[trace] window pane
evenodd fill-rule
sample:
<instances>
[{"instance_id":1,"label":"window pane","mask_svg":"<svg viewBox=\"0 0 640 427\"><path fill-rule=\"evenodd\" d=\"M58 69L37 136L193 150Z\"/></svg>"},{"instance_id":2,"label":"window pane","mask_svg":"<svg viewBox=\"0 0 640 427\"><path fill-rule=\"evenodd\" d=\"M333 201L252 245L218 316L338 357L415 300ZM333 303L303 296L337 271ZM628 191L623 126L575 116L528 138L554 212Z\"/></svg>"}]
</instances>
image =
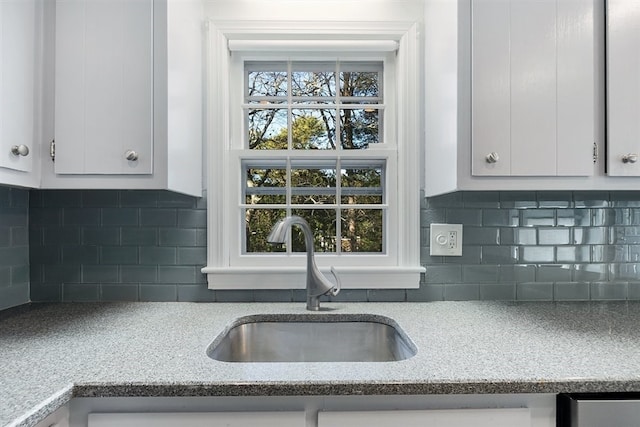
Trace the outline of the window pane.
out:
<instances>
[{"instance_id":1,"label":"window pane","mask_svg":"<svg viewBox=\"0 0 640 427\"><path fill-rule=\"evenodd\" d=\"M346 204L383 204L382 177L382 167L364 167L359 168L350 168L342 169L341 174L341 203Z\"/></svg>"},{"instance_id":2,"label":"window pane","mask_svg":"<svg viewBox=\"0 0 640 427\"><path fill-rule=\"evenodd\" d=\"M374 108L367 108L363 109L344 109L340 111L341 134L342 149L364 149L370 144L380 143L379 110Z\"/></svg>"},{"instance_id":3,"label":"window pane","mask_svg":"<svg viewBox=\"0 0 640 427\"><path fill-rule=\"evenodd\" d=\"M292 96L297 97L335 97L336 91L336 83L335 72L331 71L292 71Z\"/></svg>"},{"instance_id":4,"label":"window pane","mask_svg":"<svg viewBox=\"0 0 640 427\"><path fill-rule=\"evenodd\" d=\"M380 97L379 82L379 72L355 71L344 71L340 73L340 95L343 97Z\"/></svg>"},{"instance_id":5,"label":"window pane","mask_svg":"<svg viewBox=\"0 0 640 427\"><path fill-rule=\"evenodd\" d=\"M313 233L314 239L314 250L317 252L335 252L336 230L336 211L333 209L294 209L291 214L300 216L308 222ZM299 227L293 227L291 235L292 237L292 252L305 252L305 245L304 236Z\"/></svg>"},{"instance_id":6,"label":"window pane","mask_svg":"<svg viewBox=\"0 0 640 427\"><path fill-rule=\"evenodd\" d=\"M286 210L266 209L245 209L245 253L270 252L284 252L286 249L284 245L277 245L267 242L267 238L274 224L278 221L286 216Z\"/></svg>"},{"instance_id":7,"label":"window pane","mask_svg":"<svg viewBox=\"0 0 640 427\"><path fill-rule=\"evenodd\" d=\"M293 148L305 150L316 149L326 150L327 149L335 149L335 110L331 109L294 109L292 112L292 126Z\"/></svg>"},{"instance_id":8,"label":"window pane","mask_svg":"<svg viewBox=\"0 0 640 427\"><path fill-rule=\"evenodd\" d=\"M268 150L279 149L287 149L288 145L287 109L252 109L248 111L248 140L250 149L264 149Z\"/></svg>"},{"instance_id":9,"label":"window pane","mask_svg":"<svg viewBox=\"0 0 640 427\"><path fill-rule=\"evenodd\" d=\"M292 167L291 175L292 187L292 204L336 204L336 178L335 161L333 164L334 168L321 169L317 168L300 168Z\"/></svg>"},{"instance_id":10,"label":"window pane","mask_svg":"<svg viewBox=\"0 0 640 427\"><path fill-rule=\"evenodd\" d=\"M245 204L286 204L286 169L280 168L251 168L245 166L246 185L245 190Z\"/></svg>"},{"instance_id":11,"label":"window pane","mask_svg":"<svg viewBox=\"0 0 640 427\"><path fill-rule=\"evenodd\" d=\"M354 208L352 209L342 209L340 213L341 217L341 250L344 252L358 252L381 253L383 244L383 212L380 208L375 210Z\"/></svg>"},{"instance_id":12,"label":"window pane","mask_svg":"<svg viewBox=\"0 0 640 427\"><path fill-rule=\"evenodd\" d=\"M287 69L286 63L261 64L262 63L247 63L245 67L247 70L247 80L246 95L250 97L253 96L275 96L286 97L288 88Z\"/></svg>"}]
</instances>

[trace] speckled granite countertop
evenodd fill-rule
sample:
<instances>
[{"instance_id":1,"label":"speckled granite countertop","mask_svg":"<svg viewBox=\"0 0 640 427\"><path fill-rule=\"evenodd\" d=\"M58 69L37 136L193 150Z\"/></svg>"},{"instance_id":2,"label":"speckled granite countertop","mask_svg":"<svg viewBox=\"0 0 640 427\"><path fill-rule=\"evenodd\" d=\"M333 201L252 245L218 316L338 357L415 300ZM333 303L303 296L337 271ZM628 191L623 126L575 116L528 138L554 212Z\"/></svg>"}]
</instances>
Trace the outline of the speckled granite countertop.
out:
<instances>
[{"instance_id":1,"label":"speckled granite countertop","mask_svg":"<svg viewBox=\"0 0 640 427\"><path fill-rule=\"evenodd\" d=\"M320 314L367 313L389 316L402 327L418 348L418 354L410 359L398 362L366 363L264 363L242 364L214 361L205 354L206 348L229 323L241 316L255 314L305 314L304 304L170 303L120 303L46 304L0 313L0 425L31 426L75 396L225 396L360 394L526 393L613 391L640 391L640 303L511 303L489 302L437 302L433 303L364 303L324 304L334 310Z\"/></svg>"}]
</instances>

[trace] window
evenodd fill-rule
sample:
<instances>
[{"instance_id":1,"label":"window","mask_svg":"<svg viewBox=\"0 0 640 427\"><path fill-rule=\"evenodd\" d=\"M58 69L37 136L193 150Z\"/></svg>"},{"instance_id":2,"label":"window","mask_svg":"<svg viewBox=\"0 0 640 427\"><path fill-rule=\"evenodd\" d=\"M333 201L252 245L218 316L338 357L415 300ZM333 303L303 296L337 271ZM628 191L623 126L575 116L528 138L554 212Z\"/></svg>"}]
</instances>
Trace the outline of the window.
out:
<instances>
[{"instance_id":1,"label":"window","mask_svg":"<svg viewBox=\"0 0 640 427\"><path fill-rule=\"evenodd\" d=\"M243 111L245 130L243 137L245 149L256 150L251 157L241 159L244 183L241 206L245 219L242 253L263 253L283 250L265 241L271 226L286 215L297 215L305 218L315 232L315 252L340 255L358 253L385 253L387 198L385 182L386 158L362 160L359 155L343 156L344 150L365 150L372 144L382 143L384 116L383 79L384 62L299 61L265 62L244 62L244 95ZM284 247L287 252L305 252L304 238L295 227L291 235L291 244ZM276 151L286 156L279 159L259 156L269 151Z\"/></svg>"},{"instance_id":2,"label":"window","mask_svg":"<svg viewBox=\"0 0 640 427\"><path fill-rule=\"evenodd\" d=\"M348 26L326 28L319 24L307 26L300 34L283 36L281 24L263 24L266 28L247 30L239 23L218 23L210 25L209 121L209 186L209 246L208 265L203 270L208 276L210 289L251 288L303 288L305 270L304 239L295 227L289 235L289 241L281 246L270 245L266 238L273 224L286 215L298 215L307 219L313 229L316 260L321 270L335 266L345 288L373 288L418 287L421 268L419 262L419 140L418 74L415 26L399 25L381 41L378 26L371 24L355 35Z\"/></svg>"}]
</instances>

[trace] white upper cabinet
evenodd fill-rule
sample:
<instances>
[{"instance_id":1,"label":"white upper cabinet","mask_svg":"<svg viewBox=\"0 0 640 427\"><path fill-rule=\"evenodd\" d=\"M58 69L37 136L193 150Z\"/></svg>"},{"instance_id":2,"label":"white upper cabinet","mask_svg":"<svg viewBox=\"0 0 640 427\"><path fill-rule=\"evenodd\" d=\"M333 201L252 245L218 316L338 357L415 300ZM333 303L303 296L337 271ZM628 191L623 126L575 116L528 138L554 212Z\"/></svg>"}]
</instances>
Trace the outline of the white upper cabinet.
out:
<instances>
[{"instance_id":1,"label":"white upper cabinet","mask_svg":"<svg viewBox=\"0 0 640 427\"><path fill-rule=\"evenodd\" d=\"M32 183L26 173L30 173L35 168L34 155L37 156L37 145L36 103L38 94L36 90L36 63L39 51L36 37L38 33L37 23L38 11L35 0L1 0L0 5L0 182L19 185L37 186L37 183Z\"/></svg>"},{"instance_id":2,"label":"white upper cabinet","mask_svg":"<svg viewBox=\"0 0 640 427\"><path fill-rule=\"evenodd\" d=\"M202 195L203 75L203 0L57 0L45 2L45 38L44 117L42 153L42 188L109 189L166 189L196 196ZM49 141L55 141L55 161L49 158Z\"/></svg>"},{"instance_id":3,"label":"white upper cabinet","mask_svg":"<svg viewBox=\"0 0 640 427\"><path fill-rule=\"evenodd\" d=\"M59 174L151 174L153 170L153 0L116 1L112 0L56 0L55 72L55 131L56 151L55 172Z\"/></svg>"},{"instance_id":4,"label":"white upper cabinet","mask_svg":"<svg viewBox=\"0 0 640 427\"><path fill-rule=\"evenodd\" d=\"M595 96L594 27L594 3L588 0L471 0L471 112L472 174L476 176L587 176L593 174L594 118Z\"/></svg>"},{"instance_id":5,"label":"white upper cabinet","mask_svg":"<svg viewBox=\"0 0 640 427\"><path fill-rule=\"evenodd\" d=\"M640 96L640 2L636 0L607 0L607 124L608 174L614 176L640 176L640 171Z\"/></svg>"}]
</instances>

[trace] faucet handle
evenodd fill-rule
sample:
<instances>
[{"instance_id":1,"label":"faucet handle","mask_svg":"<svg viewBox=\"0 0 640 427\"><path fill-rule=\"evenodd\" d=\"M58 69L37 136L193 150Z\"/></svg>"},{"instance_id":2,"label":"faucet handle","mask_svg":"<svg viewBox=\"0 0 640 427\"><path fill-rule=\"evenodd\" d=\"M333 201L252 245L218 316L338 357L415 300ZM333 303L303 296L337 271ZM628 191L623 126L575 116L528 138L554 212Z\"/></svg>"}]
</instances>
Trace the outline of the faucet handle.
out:
<instances>
[{"instance_id":1,"label":"faucet handle","mask_svg":"<svg viewBox=\"0 0 640 427\"><path fill-rule=\"evenodd\" d=\"M335 269L336 268L332 266L330 270L334 277L336 282L336 285L329 290L328 292L331 296L335 296L340 292L341 288L341 281Z\"/></svg>"}]
</instances>

